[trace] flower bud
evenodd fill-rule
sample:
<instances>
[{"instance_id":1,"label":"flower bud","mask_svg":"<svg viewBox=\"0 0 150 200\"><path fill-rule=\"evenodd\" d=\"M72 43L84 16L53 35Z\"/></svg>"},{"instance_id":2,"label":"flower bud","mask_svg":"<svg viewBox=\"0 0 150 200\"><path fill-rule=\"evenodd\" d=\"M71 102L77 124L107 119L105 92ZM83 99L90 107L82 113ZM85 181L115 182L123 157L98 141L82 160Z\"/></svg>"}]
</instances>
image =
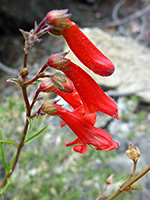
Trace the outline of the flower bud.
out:
<instances>
[{"instance_id":1,"label":"flower bud","mask_svg":"<svg viewBox=\"0 0 150 200\"><path fill-rule=\"evenodd\" d=\"M53 55L49 57L48 62L49 66L50 66L59 70L66 69L65 65L67 65L67 63L71 60L64 58L68 53L69 52L64 52L66 53L53 54Z\"/></svg>"},{"instance_id":2,"label":"flower bud","mask_svg":"<svg viewBox=\"0 0 150 200\"><path fill-rule=\"evenodd\" d=\"M116 174L112 174L107 178L106 183L107 185L111 184L115 175Z\"/></svg>"},{"instance_id":3,"label":"flower bud","mask_svg":"<svg viewBox=\"0 0 150 200\"><path fill-rule=\"evenodd\" d=\"M28 68L22 68L24 69L20 70L19 71L20 76L24 79L28 76L29 72L27 69Z\"/></svg>"},{"instance_id":4,"label":"flower bud","mask_svg":"<svg viewBox=\"0 0 150 200\"><path fill-rule=\"evenodd\" d=\"M59 30L63 30L69 27L70 25L70 24L66 22L66 18L67 20L71 15L72 14L67 14L68 10L69 9L66 9L62 10L53 10L47 13L46 18L46 23L53 26L57 29Z\"/></svg>"},{"instance_id":5,"label":"flower bud","mask_svg":"<svg viewBox=\"0 0 150 200\"><path fill-rule=\"evenodd\" d=\"M56 90L57 90L57 89L51 80L52 79L47 79L43 81L40 85L40 87L43 92L48 92L46 93L53 92Z\"/></svg>"},{"instance_id":6,"label":"flower bud","mask_svg":"<svg viewBox=\"0 0 150 200\"><path fill-rule=\"evenodd\" d=\"M57 74L52 75L52 81L57 88L61 91L63 91L67 93L72 93L74 89L74 86L71 80L62 74L58 73L55 73Z\"/></svg>"},{"instance_id":7,"label":"flower bud","mask_svg":"<svg viewBox=\"0 0 150 200\"><path fill-rule=\"evenodd\" d=\"M58 109L56 105L57 101L55 100L48 100L44 102L41 107L41 111L43 111L43 112L48 114L51 115L55 115L55 113Z\"/></svg>"},{"instance_id":8,"label":"flower bud","mask_svg":"<svg viewBox=\"0 0 150 200\"><path fill-rule=\"evenodd\" d=\"M128 157L130 159L134 161L138 160L140 158L141 154L139 149L137 148L139 147L134 147L133 149L132 144L130 144L126 152L126 154Z\"/></svg>"}]
</instances>

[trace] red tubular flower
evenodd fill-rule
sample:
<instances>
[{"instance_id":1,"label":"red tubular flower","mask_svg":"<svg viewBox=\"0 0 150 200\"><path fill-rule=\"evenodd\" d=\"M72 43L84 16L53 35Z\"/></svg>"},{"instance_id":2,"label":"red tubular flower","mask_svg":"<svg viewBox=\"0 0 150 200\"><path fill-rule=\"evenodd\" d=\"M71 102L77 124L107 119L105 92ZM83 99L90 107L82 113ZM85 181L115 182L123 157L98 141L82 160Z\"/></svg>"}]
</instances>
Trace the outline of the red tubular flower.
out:
<instances>
[{"instance_id":1,"label":"red tubular flower","mask_svg":"<svg viewBox=\"0 0 150 200\"><path fill-rule=\"evenodd\" d=\"M52 79L46 79L40 84L40 88L42 92L53 92L61 97L70 105L73 110L73 112L81 116L84 116L85 114L86 119L90 121L88 122L94 125L96 121L96 113L87 113L85 108L82 102L78 93L74 87L72 93L67 93L63 91L58 90L55 86L51 80ZM61 127L65 125L67 123L63 122L62 121Z\"/></svg>"},{"instance_id":2,"label":"red tubular flower","mask_svg":"<svg viewBox=\"0 0 150 200\"><path fill-rule=\"evenodd\" d=\"M66 144L66 146L70 146L75 144L77 145L73 147L74 151L78 152L82 154L85 154L87 150L87 144L95 150L101 150L108 151L113 149L118 148L118 143L112 140L112 139L108 132L99 128L94 127L86 118L87 117L82 117L59 106L60 105L55 104L50 100L45 102L44 102L41 108L42 111L50 115L56 115L66 122L66 123L70 128L76 135L78 138L71 142ZM96 148L96 149L94 148L95 146Z\"/></svg>"},{"instance_id":3,"label":"red tubular flower","mask_svg":"<svg viewBox=\"0 0 150 200\"><path fill-rule=\"evenodd\" d=\"M40 84L40 88L42 92L46 92L48 93L53 92L58 95L62 97L73 109L75 109L83 105L83 104L80 97L78 93L72 84L73 88L72 87L73 91L70 93L68 93L64 91L60 91L53 83L51 79L47 79L45 80Z\"/></svg>"},{"instance_id":4,"label":"red tubular flower","mask_svg":"<svg viewBox=\"0 0 150 200\"><path fill-rule=\"evenodd\" d=\"M82 63L87 67L93 71L93 72L102 76L109 76L113 73L115 68L111 60L106 57L85 35L78 27L75 23L69 20L70 14L67 14L67 10L63 10L57 11L59 10L54 10L49 12L46 16L46 23L47 23L53 26L53 32L55 32L54 30L58 31L62 34L69 46L73 52Z\"/></svg>"},{"instance_id":5,"label":"red tubular flower","mask_svg":"<svg viewBox=\"0 0 150 200\"><path fill-rule=\"evenodd\" d=\"M61 32L66 41L73 52L82 63L87 67L93 71L93 72L102 76L109 76L113 73L115 68L111 60L106 57L85 35L78 27L74 22L72 22L68 19L69 20L65 20L72 26L70 26L67 28L62 30Z\"/></svg>"},{"instance_id":6,"label":"red tubular flower","mask_svg":"<svg viewBox=\"0 0 150 200\"><path fill-rule=\"evenodd\" d=\"M89 74L88 74L78 66L69 60L60 56L61 55L57 54L51 56L48 60L48 65L64 72L67 76L73 82L76 89L79 94L84 105L87 111L91 113L100 112L102 112L109 115L114 118L119 119L118 113L118 109L113 99L106 95L97 83L91 78ZM59 59L59 64L57 61L57 55L58 55ZM66 60L66 64L62 65L61 60L63 64ZM62 55L64 55L65 54L61 54Z\"/></svg>"},{"instance_id":7,"label":"red tubular flower","mask_svg":"<svg viewBox=\"0 0 150 200\"><path fill-rule=\"evenodd\" d=\"M54 93L60 96L67 102L68 102L69 105L74 109L75 109L83 105L83 104L80 97L75 88L74 89L72 93L68 93L58 90L57 89Z\"/></svg>"}]
</instances>

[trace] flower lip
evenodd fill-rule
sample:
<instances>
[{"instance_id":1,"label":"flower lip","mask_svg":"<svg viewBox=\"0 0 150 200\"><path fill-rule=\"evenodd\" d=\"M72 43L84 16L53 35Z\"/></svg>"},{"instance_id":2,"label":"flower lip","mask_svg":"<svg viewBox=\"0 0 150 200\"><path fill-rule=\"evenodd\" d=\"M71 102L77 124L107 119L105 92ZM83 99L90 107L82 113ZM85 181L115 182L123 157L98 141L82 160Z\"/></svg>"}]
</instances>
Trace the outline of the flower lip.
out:
<instances>
[{"instance_id":1,"label":"flower lip","mask_svg":"<svg viewBox=\"0 0 150 200\"><path fill-rule=\"evenodd\" d=\"M59 116L70 128L76 135L77 137L74 141L67 143L66 146L70 146L75 145L73 149L78 152L84 154L87 150L87 145L91 146L95 151L100 150L109 151L113 149L118 148L118 143L112 140L111 135L110 137L109 133L102 129L96 127L92 124L87 121L83 116L79 116L77 113L73 112L71 112L59 106L60 107L57 106L58 109L55 114ZM95 146L96 148L96 149L94 148Z\"/></svg>"}]
</instances>

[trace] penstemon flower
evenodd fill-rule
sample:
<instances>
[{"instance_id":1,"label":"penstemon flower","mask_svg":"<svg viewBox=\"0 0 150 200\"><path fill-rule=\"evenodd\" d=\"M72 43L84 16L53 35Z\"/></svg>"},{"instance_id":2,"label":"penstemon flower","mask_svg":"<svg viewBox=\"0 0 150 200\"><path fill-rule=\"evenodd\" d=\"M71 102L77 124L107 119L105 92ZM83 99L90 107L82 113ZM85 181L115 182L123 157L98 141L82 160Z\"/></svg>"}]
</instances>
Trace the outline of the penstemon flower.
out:
<instances>
[{"instance_id":1,"label":"penstemon flower","mask_svg":"<svg viewBox=\"0 0 150 200\"><path fill-rule=\"evenodd\" d=\"M93 72L102 76L109 76L113 73L115 68L111 60L104 55L85 35L78 27L75 23L68 19L71 15L67 14L67 10L62 11L64 10L59 11L57 10L53 10L55 11L50 11L46 16L46 23L52 25L53 27L53 33L55 29L57 31L58 31L62 34L69 46L73 52L82 63L87 67L93 71Z\"/></svg>"},{"instance_id":2,"label":"penstemon flower","mask_svg":"<svg viewBox=\"0 0 150 200\"><path fill-rule=\"evenodd\" d=\"M89 122L90 123L94 125L96 121L96 118L97 114L95 113L87 113L86 109L83 104L78 93L74 87L73 90L71 93L64 92L66 91L61 91L55 86L51 80L52 79L45 79L40 85L40 92L49 92L47 93L53 92L63 98L70 106L73 110L73 112L81 116L85 116L86 118ZM61 127L65 125L65 122L62 122Z\"/></svg>"},{"instance_id":3,"label":"penstemon flower","mask_svg":"<svg viewBox=\"0 0 150 200\"><path fill-rule=\"evenodd\" d=\"M66 88L62 87L61 90L61 91L55 86L51 79L47 79L43 81L40 85L40 91L49 93L52 92L53 92L61 97L74 109L75 109L83 105L83 104L80 97L78 93L72 84L71 83L72 89L71 87L72 91L73 92L66 92L66 91ZM67 77L66 80L68 79L69 80ZM68 85L67 88L68 90ZM63 89L65 89L65 90L62 90ZM69 84L69 81L68 82Z\"/></svg>"},{"instance_id":4,"label":"penstemon flower","mask_svg":"<svg viewBox=\"0 0 150 200\"><path fill-rule=\"evenodd\" d=\"M87 150L87 145L88 145L92 148L97 151L101 150L108 151L113 149L118 148L118 143L112 140L112 139L108 132L99 128L94 127L92 123L89 123L89 120L84 116L82 117L73 112L71 112L67 110L56 104L57 103L51 100L47 100L49 101L44 102L41 107L42 112L52 115L59 116L70 128L76 135L77 137L78 138L73 141L65 144L67 147L75 144L74 148L73 146L74 151L78 152L82 154L85 154Z\"/></svg>"},{"instance_id":5,"label":"penstemon flower","mask_svg":"<svg viewBox=\"0 0 150 200\"><path fill-rule=\"evenodd\" d=\"M57 54L53 55L48 59L48 63L50 67L53 67L64 72L71 81L73 82L76 89L79 94L82 101L85 107L87 112L93 113L98 112L102 112L109 115L114 118L119 119L118 113L118 109L113 99L106 95L104 92L97 83L93 80L89 74L88 74L78 66L72 62L68 59L64 58L64 55L67 55L63 53L64 54Z\"/></svg>"}]
</instances>

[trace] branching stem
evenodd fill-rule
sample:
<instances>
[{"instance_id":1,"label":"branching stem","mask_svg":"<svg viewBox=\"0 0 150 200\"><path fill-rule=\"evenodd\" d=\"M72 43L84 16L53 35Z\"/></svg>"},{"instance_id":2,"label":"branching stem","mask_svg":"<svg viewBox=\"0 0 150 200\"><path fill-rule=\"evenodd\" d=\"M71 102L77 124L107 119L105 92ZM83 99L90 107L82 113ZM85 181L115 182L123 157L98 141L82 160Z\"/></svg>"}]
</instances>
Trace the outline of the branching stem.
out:
<instances>
[{"instance_id":1,"label":"branching stem","mask_svg":"<svg viewBox=\"0 0 150 200\"><path fill-rule=\"evenodd\" d=\"M22 87L22 92L25 105L26 111L26 120L22 134L22 136L19 144L18 145L14 161L11 168L7 174L6 175L2 183L1 184L1 188L2 188L6 185L9 178L12 174L13 173L18 162L22 147L24 146L24 143L28 128L29 125L28 116L30 116L31 111L30 106L29 100L28 98L27 89L26 87ZM26 64L27 60L27 54L24 54L24 67L22 68L25 68L27 63Z\"/></svg>"},{"instance_id":2,"label":"branching stem","mask_svg":"<svg viewBox=\"0 0 150 200\"><path fill-rule=\"evenodd\" d=\"M111 200L115 199L118 195L127 189L131 187L130 186L136 182L141 178L147 173L150 171L150 164L147 168L142 171L142 172L132 179L128 181L120 187L121 188L112 195L105 200Z\"/></svg>"}]
</instances>

